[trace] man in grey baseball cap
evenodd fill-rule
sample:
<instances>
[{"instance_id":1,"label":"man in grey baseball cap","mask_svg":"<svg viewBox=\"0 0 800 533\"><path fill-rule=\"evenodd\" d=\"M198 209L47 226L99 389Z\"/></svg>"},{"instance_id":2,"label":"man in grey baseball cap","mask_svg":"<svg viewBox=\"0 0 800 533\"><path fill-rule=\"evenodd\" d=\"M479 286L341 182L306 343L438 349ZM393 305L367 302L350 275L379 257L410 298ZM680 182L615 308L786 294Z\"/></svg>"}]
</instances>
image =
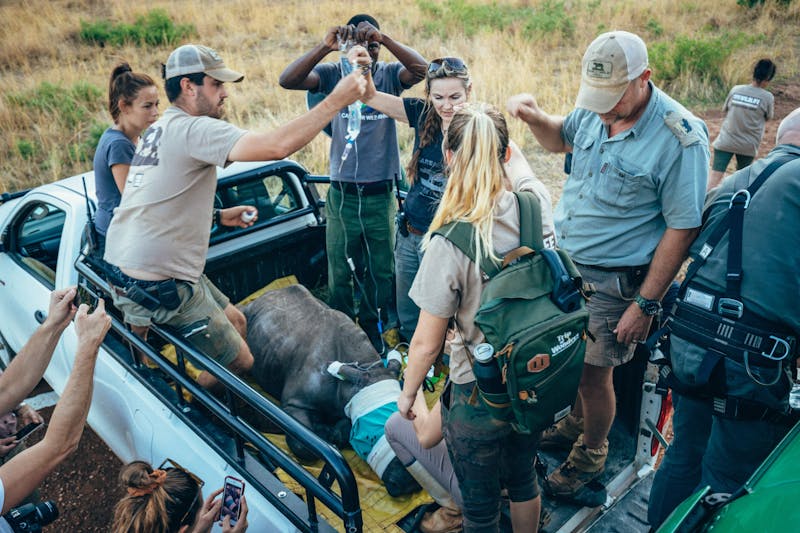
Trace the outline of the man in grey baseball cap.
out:
<instances>
[{"instance_id":1,"label":"man in grey baseball cap","mask_svg":"<svg viewBox=\"0 0 800 533\"><path fill-rule=\"evenodd\" d=\"M212 224L246 227L255 223L257 212L254 206L237 206L213 210L218 168L235 161L281 160L306 145L342 109L363 95L367 83L360 72L343 78L320 104L287 124L269 132L246 131L220 119L227 96L226 82L241 82L243 74L228 68L216 51L205 46L189 44L180 47L171 53L164 68L165 88L171 105L160 118L143 133L132 161L121 199L108 230L105 260L110 263L125 286L114 293L114 302L134 331L144 336L151 323L165 324L180 330L201 323L208 324L204 335L193 335L188 339L201 351L238 374L248 371L254 362L244 338L246 327L245 318L203 274ZM132 288L151 289L155 284L178 296L156 304ZM205 388L217 383L209 373L203 371L197 380Z\"/></svg>"},{"instance_id":2,"label":"man in grey baseball cap","mask_svg":"<svg viewBox=\"0 0 800 533\"><path fill-rule=\"evenodd\" d=\"M164 78L168 79L183 75L198 73L203 73L221 82L239 82L243 80L244 75L226 67L222 59L214 49L201 45L186 44L175 49L170 55L165 66Z\"/></svg>"},{"instance_id":3,"label":"man in grey baseball cap","mask_svg":"<svg viewBox=\"0 0 800 533\"><path fill-rule=\"evenodd\" d=\"M554 215L557 243L571 255L586 282L593 283L598 291L587 304L590 315L589 328L597 341L588 343L579 394L572 413L542 435L541 448L561 448L571 451L566 461L548 477L550 491L556 496L582 500L585 485L603 473L608 452L608 436L615 414L614 368L632 359L636 343L645 340L654 317L660 316L660 302L679 269L700 226L709 159L707 126L651 82L646 44L637 35L624 31L612 31L598 36L586 49L581 65L581 82L575 109L565 117L544 113L530 94L514 95L508 102L508 112L526 122L542 147L554 152L572 152L571 171Z\"/></svg>"}]
</instances>

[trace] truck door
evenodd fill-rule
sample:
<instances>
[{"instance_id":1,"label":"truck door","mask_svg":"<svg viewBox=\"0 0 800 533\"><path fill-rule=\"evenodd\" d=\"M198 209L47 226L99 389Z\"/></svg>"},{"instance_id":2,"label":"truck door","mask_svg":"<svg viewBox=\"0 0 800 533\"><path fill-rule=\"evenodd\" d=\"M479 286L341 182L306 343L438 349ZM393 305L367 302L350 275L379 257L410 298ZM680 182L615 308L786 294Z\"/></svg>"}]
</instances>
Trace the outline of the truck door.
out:
<instances>
[{"instance_id":1,"label":"truck door","mask_svg":"<svg viewBox=\"0 0 800 533\"><path fill-rule=\"evenodd\" d=\"M36 329L45 320L48 311L51 291L63 283L62 279L69 273L58 271L62 264L68 263L69 250L64 250L63 242L69 206L57 198L41 195L32 195L25 199L9 219L8 226L3 229L4 251L0 256L0 310L2 334L12 351L18 352ZM61 381L65 381L71 367L72 360L59 355L67 351L74 352L75 340L72 326L68 326L47 373L64 377ZM63 388L64 383L50 383L57 390Z\"/></svg>"}]
</instances>

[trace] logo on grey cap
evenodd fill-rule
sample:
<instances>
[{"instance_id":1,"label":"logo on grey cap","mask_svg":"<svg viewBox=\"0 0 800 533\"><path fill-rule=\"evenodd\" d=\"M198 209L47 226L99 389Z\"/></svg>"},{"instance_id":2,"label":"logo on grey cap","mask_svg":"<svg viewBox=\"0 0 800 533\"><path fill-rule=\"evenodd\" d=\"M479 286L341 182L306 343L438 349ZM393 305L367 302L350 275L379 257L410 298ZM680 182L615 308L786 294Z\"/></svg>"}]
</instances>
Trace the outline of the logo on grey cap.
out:
<instances>
[{"instance_id":1,"label":"logo on grey cap","mask_svg":"<svg viewBox=\"0 0 800 533\"><path fill-rule=\"evenodd\" d=\"M606 79L611 78L613 69L612 63L606 61L590 60L587 64L587 71L586 73L589 77Z\"/></svg>"}]
</instances>

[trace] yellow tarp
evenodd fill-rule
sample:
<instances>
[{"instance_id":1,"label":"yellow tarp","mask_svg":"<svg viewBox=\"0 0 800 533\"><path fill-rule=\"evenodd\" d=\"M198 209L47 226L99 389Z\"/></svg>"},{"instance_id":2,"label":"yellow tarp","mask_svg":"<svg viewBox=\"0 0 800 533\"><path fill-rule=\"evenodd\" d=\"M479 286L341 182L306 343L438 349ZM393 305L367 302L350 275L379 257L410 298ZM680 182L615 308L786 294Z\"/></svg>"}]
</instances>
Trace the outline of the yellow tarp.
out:
<instances>
[{"instance_id":1,"label":"yellow tarp","mask_svg":"<svg viewBox=\"0 0 800 533\"><path fill-rule=\"evenodd\" d=\"M357 483L365 532L381 531L398 532L403 531L394 524L420 505L432 502L430 496L424 491L401 497L391 497L386 491L381 481L367 463L360 458L352 449L346 449L341 452L355 475ZM246 305L269 290L273 290L299 283L294 275L276 280L242 300L239 305ZM333 513L318 501L317 512L339 531L343 531L343 522ZM279 469L276 474L289 490L303 497L305 493L304 489L287 474ZM264 433L268 439L290 454L284 435ZM307 463L297 460L312 474L319 477L322 467L322 461ZM174 345L166 345L161 353L174 364L177 364ZM186 374L196 380L201 371L194 366L186 360ZM398 337L396 330L391 330L385 334L385 339L390 346L396 344ZM247 382L257 391L264 395L268 396L252 379L246 378ZM429 406L436 399L428 399ZM334 484L334 489L338 494L338 486Z\"/></svg>"}]
</instances>

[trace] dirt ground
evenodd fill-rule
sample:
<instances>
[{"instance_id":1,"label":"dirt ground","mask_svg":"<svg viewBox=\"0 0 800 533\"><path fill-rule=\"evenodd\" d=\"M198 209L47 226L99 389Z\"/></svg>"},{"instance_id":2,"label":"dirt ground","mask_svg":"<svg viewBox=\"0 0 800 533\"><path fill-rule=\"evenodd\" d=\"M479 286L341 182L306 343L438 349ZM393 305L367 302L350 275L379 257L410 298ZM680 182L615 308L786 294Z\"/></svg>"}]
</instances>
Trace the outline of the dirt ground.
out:
<instances>
[{"instance_id":1,"label":"dirt ground","mask_svg":"<svg viewBox=\"0 0 800 533\"><path fill-rule=\"evenodd\" d=\"M113 507L123 493L117 481L121 463L88 427L81 441L78 451L55 471L41 486L41 496L43 500L51 499L55 501L60 512L60 518L47 530L68 533L90 533L107 531L113 514ZM765 135L759 151L759 157L766 155L774 146L775 135L781 119L800 105L800 84L775 84L770 89L775 96L775 120L767 122ZM697 113L707 121L711 141L716 138L723 118L721 109ZM43 416L48 420L53 408L43 410Z\"/></svg>"}]
</instances>

